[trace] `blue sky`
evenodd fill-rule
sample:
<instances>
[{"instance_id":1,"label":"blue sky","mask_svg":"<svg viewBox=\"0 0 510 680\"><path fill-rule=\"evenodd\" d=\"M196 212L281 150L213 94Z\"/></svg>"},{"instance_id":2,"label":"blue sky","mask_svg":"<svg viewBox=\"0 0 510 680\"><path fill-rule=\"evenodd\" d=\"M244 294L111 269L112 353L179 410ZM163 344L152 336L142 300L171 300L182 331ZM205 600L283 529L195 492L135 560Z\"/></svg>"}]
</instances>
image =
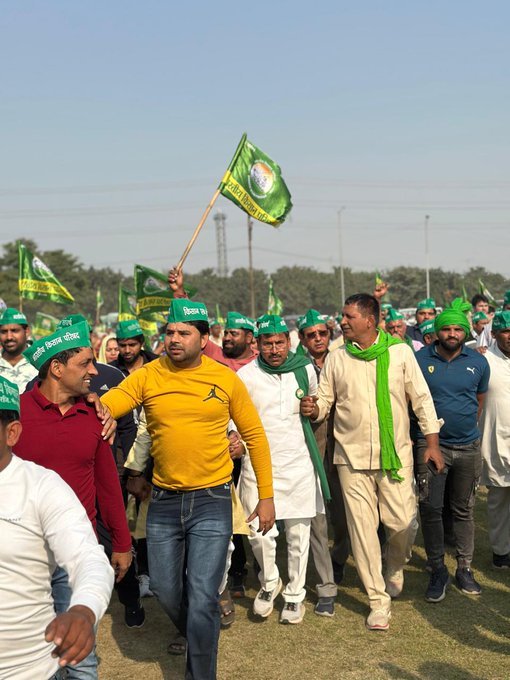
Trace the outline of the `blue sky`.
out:
<instances>
[{"instance_id":1,"label":"blue sky","mask_svg":"<svg viewBox=\"0 0 510 680\"><path fill-rule=\"evenodd\" d=\"M4 2L0 16L0 106L2 162L0 166L0 242L31 236L44 249L61 247L79 256L85 264L106 265L129 273L135 261L160 269L177 262L243 133L280 164L295 203L291 218L279 230L257 223L254 238L254 265L270 272L283 265L310 265L326 272L339 263L338 210L342 209L344 263L356 269L384 269L399 265L424 265L424 215L430 214L430 264L462 271L479 264L510 277L508 258L509 189L509 5L504 2L279 2L239 3L126 1L88 2ZM247 263L245 214L222 198L217 205L227 216L228 265L231 269ZM216 265L215 227L211 216L185 266L190 272Z\"/></svg>"}]
</instances>

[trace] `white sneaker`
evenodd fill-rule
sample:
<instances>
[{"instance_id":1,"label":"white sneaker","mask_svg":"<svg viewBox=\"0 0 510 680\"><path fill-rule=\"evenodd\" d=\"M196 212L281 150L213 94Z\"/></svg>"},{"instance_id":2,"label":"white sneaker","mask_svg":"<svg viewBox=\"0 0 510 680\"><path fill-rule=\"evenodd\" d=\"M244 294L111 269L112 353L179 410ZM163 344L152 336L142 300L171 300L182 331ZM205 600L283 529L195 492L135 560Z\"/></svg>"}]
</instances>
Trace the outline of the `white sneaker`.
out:
<instances>
[{"instance_id":1,"label":"white sneaker","mask_svg":"<svg viewBox=\"0 0 510 680\"><path fill-rule=\"evenodd\" d=\"M281 613L280 623L285 624L297 624L301 623L304 617L305 613L305 607L303 603L298 603L286 602L284 607Z\"/></svg>"},{"instance_id":2,"label":"white sneaker","mask_svg":"<svg viewBox=\"0 0 510 680\"><path fill-rule=\"evenodd\" d=\"M392 570L388 569L385 576L386 591L392 599L399 597L402 592L404 583L404 574L403 569L394 569Z\"/></svg>"},{"instance_id":3,"label":"white sneaker","mask_svg":"<svg viewBox=\"0 0 510 680\"><path fill-rule=\"evenodd\" d=\"M138 577L139 582L140 594L141 598L149 597L153 597L154 595L150 588L150 578L147 574L143 574Z\"/></svg>"},{"instance_id":4,"label":"white sneaker","mask_svg":"<svg viewBox=\"0 0 510 680\"><path fill-rule=\"evenodd\" d=\"M253 613L264 618L268 617L273 612L273 604L275 599L281 590L282 586L282 581L280 578L277 585L272 591L267 591L262 588L258 592L253 604Z\"/></svg>"},{"instance_id":5,"label":"white sneaker","mask_svg":"<svg viewBox=\"0 0 510 680\"><path fill-rule=\"evenodd\" d=\"M379 631L387 631L389 628L389 621L391 617L391 611L384 609L380 609L376 610L372 610L366 620L366 626L368 630Z\"/></svg>"}]
</instances>

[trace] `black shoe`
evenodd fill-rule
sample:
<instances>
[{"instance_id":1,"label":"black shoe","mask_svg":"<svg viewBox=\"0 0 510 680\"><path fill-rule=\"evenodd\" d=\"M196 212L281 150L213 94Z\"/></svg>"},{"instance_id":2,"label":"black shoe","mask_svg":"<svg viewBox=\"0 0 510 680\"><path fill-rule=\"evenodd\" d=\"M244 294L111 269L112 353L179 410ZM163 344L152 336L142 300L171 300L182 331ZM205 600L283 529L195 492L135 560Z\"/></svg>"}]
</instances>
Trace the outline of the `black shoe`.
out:
<instances>
[{"instance_id":1,"label":"black shoe","mask_svg":"<svg viewBox=\"0 0 510 680\"><path fill-rule=\"evenodd\" d=\"M470 568L462 568L458 567L456 571L455 576L458 588L463 592L470 595L480 595L482 590L481 587L474 578L473 574Z\"/></svg>"},{"instance_id":2,"label":"black shoe","mask_svg":"<svg viewBox=\"0 0 510 680\"><path fill-rule=\"evenodd\" d=\"M450 578L446 566L443 566L431 573L429 584L425 594L426 601L435 603L441 601L445 598L447 585L450 583Z\"/></svg>"},{"instance_id":3,"label":"black shoe","mask_svg":"<svg viewBox=\"0 0 510 680\"><path fill-rule=\"evenodd\" d=\"M236 572L231 574L230 578L229 589L232 598L241 598L245 597L244 574L243 572Z\"/></svg>"},{"instance_id":4,"label":"black shoe","mask_svg":"<svg viewBox=\"0 0 510 680\"><path fill-rule=\"evenodd\" d=\"M135 608L125 607L125 623L128 628L140 628L144 625L145 619L145 611L143 607L139 602Z\"/></svg>"},{"instance_id":5,"label":"black shoe","mask_svg":"<svg viewBox=\"0 0 510 680\"><path fill-rule=\"evenodd\" d=\"M498 555L493 552L493 558L492 562L494 568L501 569L510 569L510 554L502 555Z\"/></svg>"},{"instance_id":6,"label":"black shoe","mask_svg":"<svg viewBox=\"0 0 510 680\"><path fill-rule=\"evenodd\" d=\"M333 572L335 584L340 585L343 580L344 576L344 574L345 564L341 564L333 560L332 559Z\"/></svg>"}]
</instances>

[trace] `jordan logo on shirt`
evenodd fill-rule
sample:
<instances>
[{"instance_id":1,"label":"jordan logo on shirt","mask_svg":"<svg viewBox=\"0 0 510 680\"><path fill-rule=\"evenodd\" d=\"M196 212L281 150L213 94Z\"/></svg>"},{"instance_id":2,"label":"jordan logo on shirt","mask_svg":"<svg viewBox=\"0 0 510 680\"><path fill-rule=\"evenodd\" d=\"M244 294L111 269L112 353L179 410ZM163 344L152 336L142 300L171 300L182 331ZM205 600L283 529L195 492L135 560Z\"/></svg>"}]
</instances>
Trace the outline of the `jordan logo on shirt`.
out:
<instances>
[{"instance_id":1,"label":"jordan logo on shirt","mask_svg":"<svg viewBox=\"0 0 510 680\"><path fill-rule=\"evenodd\" d=\"M226 403L224 400L219 397L216 393L217 386L215 385L214 384L211 388L209 393L207 397L203 399L204 402L208 401L212 399L215 399L219 401L223 404Z\"/></svg>"}]
</instances>

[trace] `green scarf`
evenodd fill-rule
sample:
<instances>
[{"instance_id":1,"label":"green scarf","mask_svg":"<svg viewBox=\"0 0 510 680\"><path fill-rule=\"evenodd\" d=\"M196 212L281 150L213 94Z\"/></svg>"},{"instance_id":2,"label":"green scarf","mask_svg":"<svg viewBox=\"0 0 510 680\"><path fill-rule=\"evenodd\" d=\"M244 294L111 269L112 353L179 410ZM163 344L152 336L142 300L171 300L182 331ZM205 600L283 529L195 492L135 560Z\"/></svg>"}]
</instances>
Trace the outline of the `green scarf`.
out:
<instances>
[{"instance_id":1,"label":"green scarf","mask_svg":"<svg viewBox=\"0 0 510 680\"><path fill-rule=\"evenodd\" d=\"M413 353L415 353L414 346L411 338L406 334L404 338L404 342L412 349Z\"/></svg>"},{"instance_id":2,"label":"green scarf","mask_svg":"<svg viewBox=\"0 0 510 680\"><path fill-rule=\"evenodd\" d=\"M389 347L396 344L401 344L402 340L380 331L377 343L366 349L362 350L350 342L346 344L346 350L355 358L366 361L376 360L376 398L380 435L380 444L381 466L383 473L389 474L391 478L400 482L404 479L397 473L402 465L395 448L393 420L388 377L388 373L390 361Z\"/></svg>"},{"instance_id":3,"label":"green scarf","mask_svg":"<svg viewBox=\"0 0 510 680\"><path fill-rule=\"evenodd\" d=\"M308 374L305 367L311 363L307 357L303 356L299 356L289 351L288 357L282 365L277 367L273 367L269 365L260 357L258 359L258 364L261 369L268 374L277 375L293 372L302 394L300 398L308 395L309 387L309 383ZM324 500L331 501L331 495L323 463L312 428L309 417L300 416L301 422L305 439L313 465L318 476L320 482Z\"/></svg>"}]
</instances>

